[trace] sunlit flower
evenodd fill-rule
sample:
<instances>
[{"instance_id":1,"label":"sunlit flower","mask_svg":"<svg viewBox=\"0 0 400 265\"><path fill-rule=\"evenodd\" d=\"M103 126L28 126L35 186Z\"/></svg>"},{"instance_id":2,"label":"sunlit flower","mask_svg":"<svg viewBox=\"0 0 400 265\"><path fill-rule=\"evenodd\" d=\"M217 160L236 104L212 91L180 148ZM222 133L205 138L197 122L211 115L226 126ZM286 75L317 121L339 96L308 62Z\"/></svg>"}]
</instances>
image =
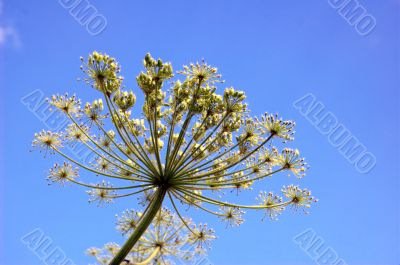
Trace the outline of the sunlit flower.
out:
<instances>
[{"instance_id":1,"label":"sunlit flower","mask_svg":"<svg viewBox=\"0 0 400 265\"><path fill-rule=\"evenodd\" d=\"M145 132L146 130L145 123L144 119L133 119L129 121L129 127L128 127L130 132L136 136L142 136Z\"/></svg>"},{"instance_id":2,"label":"sunlit flower","mask_svg":"<svg viewBox=\"0 0 400 265\"><path fill-rule=\"evenodd\" d=\"M223 96L224 107L225 107L227 112L231 114L232 113L245 113L247 108L247 105L243 102L246 98L245 93L242 91L238 91L231 87L226 89L225 90ZM232 116L235 117L239 117L237 116Z\"/></svg>"},{"instance_id":3,"label":"sunlit flower","mask_svg":"<svg viewBox=\"0 0 400 265\"><path fill-rule=\"evenodd\" d=\"M301 208L309 208L311 207L311 203L316 202L318 200L311 196L311 191L310 191L306 189L302 189L297 186L291 185L290 185L286 187L283 187L282 192L284 193L285 197L289 198L292 203L291 205L296 209Z\"/></svg>"},{"instance_id":4,"label":"sunlit flower","mask_svg":"<svg viewBox=\"0 0 400 265\"><path fill-rule=\"evenodd\" d=\"M274 147L270 148L265 148L265 147L261 149L261 150L258 157L259 162L267 165L270 167L276 166L278 162L279 153L278 149Z\"/></svg>"},{"instance_id":5,"label":"sunlit flower","mask_svg":"<svg viewBox=\"0 0 400 265\"><path fill-rule=\"evenodd\" d=\"M110 172L114 167L112 163L107 159L103 157L98 157L96 160L96 168L101 172Z\"/></svg>"},{"instance_id":6,"label":"sunlit flower","mask_svg":"<svg viewBox=\"0 0 400 265\"><path fill-rule=\"evenodd\" d=\"M141 105L136 107L136 96L133 91L125 90L119 66L115 59L106 54L92 52L86 60L82 58L82 69L87 75L86 82L99 91L102 97L81 107L79 98L64 96L52 96L52 104L63 113L70 122L64 134L46 131L35 134L34 146L60 155L69 163L102 180L99 184L91 184L84 180L75 181L74 168L67 166L69 178L63 178L64 174L59 174L59 167L53 169L49 177L60 182L64 179L91 190L87 192L90 202L96 202L100 205L118 199L139 196L139 203L147 209L140 214L125 212L117 225L119 230L131 238L119 247L115 246L96 256L101 264L120 265L130 250L137 249L136 244L145 233L144 227L151 223L160 227L171 220L181 219L182 229L189 233L186 237L202 246L207 246L207 242L215 238L214 231L205 225L192 226L190 220L180 217L180 207L190 206L220 218L232 226L240 225L244 220L242 216L246 209L263 210L273 219L288 206L308 208L313 200L308 191L290 186L282 190L285 199L271 193L263 192L258 197L259 204L246 205L225 200L230 191L252 190L258 187L257 182L268 179L278 173L290 173L303 178L307 166L296 149L278 148L272 146L274 140L281 137L285 141L293 139L295 123L267 113L258 118L250 116L245 93L232 87L225 88L220 92L221 77L216 68L204 62L184 66L176 78L171 64L146 54L143 63L144 68L135 79L144 97ZM151 244L141 244L143 256L131 258L131 263L138 263L158 249L153 259L153 264L168 263L161 258L177 251L174 247L183 239L178 238L176 242L160 240L156 241L148 239ZM157 214L166 201L170 202L176 215L173 219L165 210L161 216ZM68 143L80 142L78 153L62 147L62 140ZM83 152L94 154L95 162L82 159ZM139 117L131 117L139 112ZM181 201L185 206L177 205Z\"/></svg>"},{"instance_id":7,"label":"sunlit flower","mask_svg":"<svg viewBox=\"0 0 400 265\"><path fill-rule=\"evenodd\" d=\"M102 92L108 94L112 93L119 89L123 78L117 75L121 69L115 59L111 57L106 54L102 54L95 51L89 55L87 61L84 61L83 57L81 57L82 64L81 68L84 72L88 74L89 78L84 79L88 84Z\"/></svg>"},{"instance_id":8,"label":"sunlit flower","mask_svg":"<svg viewBox=\"0 0 400 265\"><path fill-rule=\"evenodd\" d=\"M178 72L186 76L194 82L203 81L209 81L210 84L218 82L223 82L223 80L220 80L221 76L221 75L217 73L217 68L211 66L202 61L201 63L191 64L187 65L189 66L184 66L182 71Z\"/></svg>"},{"instance_id":9,"label":"sunlit flower","mask_svg":"<svg viewBox=\"0 0 400 265\"><path fill-rule=\"evenodd\" d=\"M158 211L155 218L147 230L139 239L133 248L125 258L125 263L120 263L129 265L140 264L155 264L164 265L173 264L171 260L191 261L195 256L205 255L208 248L201 247L209 244L215 237L212 230L202 225L198 227L193 224L187 218L179 217L164 207ZM107 243L101 248L90 248L86 251L87 255L95 257L100 264L109 264L121 247L115 243ZM136 225L143 213L131 209L123 212L122 216L118 217L117 226L117 230L128 236L127 230L134 231ZM192 229L192 233L187 228ZM184 224L182 220L186 220ZM121 232L121 225L123 228Z\"/></svg>"},{"instance_id":10,"label":"sunlit flower","mask_svg":"<svg viewBox=\"0 0 400 265\"><path fill-rule=\"evenodd\" d=\"M141 194L141 195L138 199L140 205L143 206L147 206L151 201L155 193L155 189L147 189L149 190L144 190Z\"/></svg>"},{"instance_id":11,"label":"sunlit flower","mask_svg":"<svg viewBox=\"0 0 400 265\"><path fill-rule=\"evenodd\" d=\"M132 233L136 228L142 214L140 212L133 210L125 210L120 217L117 214L117 227L116 225L117 230L121 232L124 235Z\"/></svg>"},{"instance_id":12,"label":"sunlit flower","mask_svg":"<svg viewBox=\"0 0 400 265\"><path fill-rule=\"evenodd\" d=\"M53 152L55 147L56 148L62 147L62 141L60 140L61 134L52 132L50 131L46 131L42 130L41 132L35 134L32 144L33 147L37 147L47 152L48 151Z\"/></svg>"},{"instance_id":13,"label":"sunlit flower","mask_svg":"<svg viewBox=\"0 0 400 265\"><path fill-rule=\"evenodd\" d=\"M95 256L99 255L102 251L101 249L93 247L90 248L86 250L86 254L90 256Z\"/></svg>"},{"instance_id":14,"label":"sunlit flower","mask_svg":"<svg viewBox=\"0 0 400 265\"><path fill-rule=\"evenodd\" d=\"M220 216L223 221L227 222L227 226L228 225L232 227L241 225L244 221L242 216L245 213L238 208L230 207L221 207L221 212Z\"/></svg>"},{"instance_id":15,"label":"sunlit flower","mask_svg":"<svg viewBox=\"0 0 400 265\"><path fill-rule=\"evenodd\" d=\"M304 162L304 158L301 158L300 155L299 151L296 149L292 149L286 148L282 150L282 154L277 158L277 163L281 165L281 167L289 171L296 176L296 177L301 178L305 175L305 172L307 168L307 164Z\"/></svg>"},{"instance_id":16,"label":"sunlit flower","mask_svg":"<svg viewBox=\"0 0 400 265\"><path fill-rule=\"evenodd\" d=\"M111 184L104 181L103 180L100 184L96 184L95 186L96 187L91 190L87 191L87 193L89 196L89 201L90 203L94 202L98 202L98 206L101 206L105 203L110 203L114 200L115 192Z\"/></svg>"},{"instance_id":17,"label":"sunlit flower","mask_svg":"<svg viewBox=\"0 0 400 265\"><path fill-rule=\"evenodd\" d=\"M70 164L65 162L61 165L55 164L50 170L49 174L47 178L47 179L52 182L57 182L63 185L65 183L69 181L73 180L78 177L78 169L76 166L75 168Z\"/></svg>"},{"instance_id":18,"label":"sunlit flower","mask_svg":"<svg viewBox=\"0 0 400 265\"><path fill-rule=\"evenodd\" d=\"M116 243L110 242L112 243L108 243L104 245L104 249L107 251L112 255L116 255L120 249L120 246Z\"/></svg>"},{"instance_id":19,"label":"sunlit flower","mask_svg":"<svg viewBox=\"0 0 400 265\"><path fill-rule=\"evenodd\" d=\"M102 120L106 118L108 116L103 114L102 113L102 112L104 108L102 99L97 99L99 100L94 100L93 103L86 103L85 108L84 106L84 111L86 118L90 125L93 123L97 123L102 124Z\"/></svg>"},{"instance_id":20,"label":"sunlit flower","mask_svg":"<svg viewBox=\"0 0 400 265\"><path fill-rule=\"evenodd\" d=\"M199 224L192 229L193 234L192 232L189 237L192 242L198 244L198 246L202 248L205 247L210 247L210 241L214 240L216 238L214 230L207 227L207 224Z\"/></svg>"},{"instance_id":21,"label":"sunlit flower","mask_svg":"<svg viewBox=\"0 0 400 265\"><path fill-rule=\"evenodd\" d=\"M261 191L257 198L261 206L265 207L266 215L267 216L273 220L276 220L278 215L280 215L283 211L285 209L285 205L282 204L282 198L279 196L275 195L271 192L269 192Z\"/></svg>"},{"instance_id":22,"label":"sunlit flower","mask_svg":"<svg viewBox=\"0 0 400 265\"><path fill-rule=\"evenodd\" d=\"M69 124L66 129L65 138L66 141L72 144L78 143L80 142L84 142L88 141L88 139L87 135L89 131L89 127L82 125L78 127L76 124Z\"/></svg>"},{"instance_id":23,"label":"sunlit flower","mask_svg":"<svg viewBox=\"0 0 400 265\"><path fill-rule=\"evenodd\" d=\"M81 105L80 99L79 99L74 95L70 97L66 94L64 95L54 95L48 100L50 104L54 106L61 111L69 115L77 115L80 111L80 103Z\"/></svg>"},{"instance_id":24,"label":"sunlit flower","mask_svg":"<svg viewBox=\"0 0 400 265\"><path fill-rule=\"evenodd\" d=\"M287 120L283 120L280 118L278 118L278 114L271 114L265 113L259 121L261 126L268 132L271 133L272 136L281 138L285 140L293 140L294 128L295 124L293 121Z\"/></svg>"},{"instance_id":25,"label":"sunlit flower","mask_svg":"<svg viewBox=\"0 0 400 265\"><path fill-rule=\"evenodd\" d=\"M114 96L113 100L118 107L123 111L126 111L133 107L136 101L136 97L134 93L131 91L117 91Z\"/></svg>"}]
</instances>

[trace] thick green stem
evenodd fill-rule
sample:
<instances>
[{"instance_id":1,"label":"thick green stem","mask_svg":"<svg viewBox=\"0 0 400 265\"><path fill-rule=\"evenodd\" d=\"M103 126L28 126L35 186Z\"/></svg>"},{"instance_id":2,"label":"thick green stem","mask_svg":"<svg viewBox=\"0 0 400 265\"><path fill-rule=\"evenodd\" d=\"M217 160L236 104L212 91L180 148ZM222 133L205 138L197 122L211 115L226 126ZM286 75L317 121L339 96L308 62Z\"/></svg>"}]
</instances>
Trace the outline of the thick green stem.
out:
<instances>
[{"instance_id":1,"label":"thick green stem","mask_svg":"<svg viewBox=\"0 0 400 265\"><path fill-rule=\"evenodd\" d=\"M136 243L147 229L160 209L161 209L162 203L166 194L166 188L161 187L155 192L154 197L139 223L137 227L134 232L133 232L125 243L120 250L109 264L110 265L120 265L124 260Z\"/></svg>"}]
</instances>

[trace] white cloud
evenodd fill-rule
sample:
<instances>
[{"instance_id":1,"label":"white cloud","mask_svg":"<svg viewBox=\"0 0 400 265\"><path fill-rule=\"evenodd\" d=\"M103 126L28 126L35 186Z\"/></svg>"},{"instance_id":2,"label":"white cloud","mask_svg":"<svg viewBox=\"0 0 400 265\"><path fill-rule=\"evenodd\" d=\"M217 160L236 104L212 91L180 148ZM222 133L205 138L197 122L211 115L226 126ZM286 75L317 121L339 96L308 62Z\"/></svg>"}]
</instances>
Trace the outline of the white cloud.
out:
<instances>
[{"instance_id":1,"label":"white cloud","mask_svg":"<svg viewBox=\"0 0 400 265\"><path fill-rule=\"evenodd\" d=\"M10 44L15 48L19 48L21 45L21 44L18 33L17 32L14 27L8 26L0 25L0 46L4 46Z\"/></svg>"},{"instance_id":2,"label":"white cloud","mask_svg":"<svg viewBox=\"0 0 400 265\"><path fill-rule=\"evenodd\" d=\"M0 47L5 47L3 46L9 45L14 48L20 48L21 44L18 32L17 31L13 26L7 25L7 23L5 23L4 10L4 1L0 0L0 18L1 18L3 22L0 26Z\"/></svg>"}]
</instances>

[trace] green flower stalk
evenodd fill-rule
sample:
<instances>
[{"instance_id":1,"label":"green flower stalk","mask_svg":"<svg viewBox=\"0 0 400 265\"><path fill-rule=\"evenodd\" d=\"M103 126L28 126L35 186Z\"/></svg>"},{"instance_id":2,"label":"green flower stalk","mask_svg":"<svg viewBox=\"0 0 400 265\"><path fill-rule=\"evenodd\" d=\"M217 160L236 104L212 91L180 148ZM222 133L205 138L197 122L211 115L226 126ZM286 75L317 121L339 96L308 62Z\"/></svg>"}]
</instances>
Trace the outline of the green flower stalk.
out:
<instances>
[{"instance_id":1,"label":"green flower stalk","mask_svg":"<svg viewBox=\"0 0 400 265\"><path fill-rule=\"evenodd\" d=\"M182 71L177 72L182 79L175 79L171 64L155 59L148 53L144 59L144 71L137 76L137 84L144 95L140 118L132 118L132 111L136 102L136 95L122 86L123 78L119 75L120 67L116 60L105 54L93 52L86 61L82 58L82 69L88 76L85 81L100 92L103 97L83 106L76 96L56 95L49 99L50 104L67 116L72 123L63 132L42 131L36 134L32 145L42 148L46 153L56 153L66 159L65 163L55 165L50 172L48 178L51 182L72 183L91 189L88 193L92 202L103 203L139 194L147 194L146 208L135 229L110 263L114 265L120 264L135 246L158 213L165 201L169 201L180 218L178 202L190 205L222 219L229 225L240 225L243 221L243 209L265 210L266 215L274 219L288 206L306 209L315 201L310 191L291 185L282 189L283 198L270 192L260 192L256 205L245 205L221 199L227 189L238 191L249 189L256 183L278 173L286 172L299 178L303 177L307 166L297 149L278 147L293 139L295 123L267 113L258 117L251 117L245 99L245 93L228 87L219 95L216 88L223 83L217 69L203 62L184 66ZM62 146L81 144L96 155L95 163L82 163ZM78 175L78 169L105 178L100 182L93 184L87 181L81 181ZM182 217L182 222L197 239L207 241L205 233L198 229L192 229Z\"/></svg>"},{"instance_id":2,"label":"green flower stalk","mask_svg":"<svg viewBox=\"0 0 400 265\"><path fill-rule=\"evenodd\" d=\"M206 254L207 249L202 246L204 242L190 232L182 222L178 215L165 208L160 209L149 227L139 239L126 257L123 264L130 265L166 265L173 264L173 260L191 261ZM124 235L129 237L137 228L143 213L135 210L125 210L119 218L117 215L117 230ZM120 252L121 247L115 243L107 243L101 248L90 247L86 252L89 256L93 256L99 264L104 265L109 264L112 259ZM191 230L204 231L208 241L215 238L213 229L208 229L206 225L195 225L189 218L184 218L185 222L190 226Z\"/></svg>"}]
</instances>

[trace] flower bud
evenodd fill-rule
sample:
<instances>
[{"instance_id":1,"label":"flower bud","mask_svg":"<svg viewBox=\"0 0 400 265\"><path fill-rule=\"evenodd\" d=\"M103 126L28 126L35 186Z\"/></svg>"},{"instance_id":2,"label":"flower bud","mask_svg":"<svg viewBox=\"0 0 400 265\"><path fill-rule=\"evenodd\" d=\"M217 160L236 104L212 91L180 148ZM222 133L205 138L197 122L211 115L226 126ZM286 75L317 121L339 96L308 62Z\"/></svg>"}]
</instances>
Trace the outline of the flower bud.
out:
<instances>
[{"instance_id":1,"label":"flower bud","mask_svg":"<svg viewBox=\"0 0 400 265\"><path fill-rule=\"evenodd\" d=\"M118 107L123 111L127 111L129 109L133 107L136 101L136 97L134 93L131 91L127 92L127 91L122 92L118 90L114 96L113 100Z\"/></svg>"}]
</instances>

